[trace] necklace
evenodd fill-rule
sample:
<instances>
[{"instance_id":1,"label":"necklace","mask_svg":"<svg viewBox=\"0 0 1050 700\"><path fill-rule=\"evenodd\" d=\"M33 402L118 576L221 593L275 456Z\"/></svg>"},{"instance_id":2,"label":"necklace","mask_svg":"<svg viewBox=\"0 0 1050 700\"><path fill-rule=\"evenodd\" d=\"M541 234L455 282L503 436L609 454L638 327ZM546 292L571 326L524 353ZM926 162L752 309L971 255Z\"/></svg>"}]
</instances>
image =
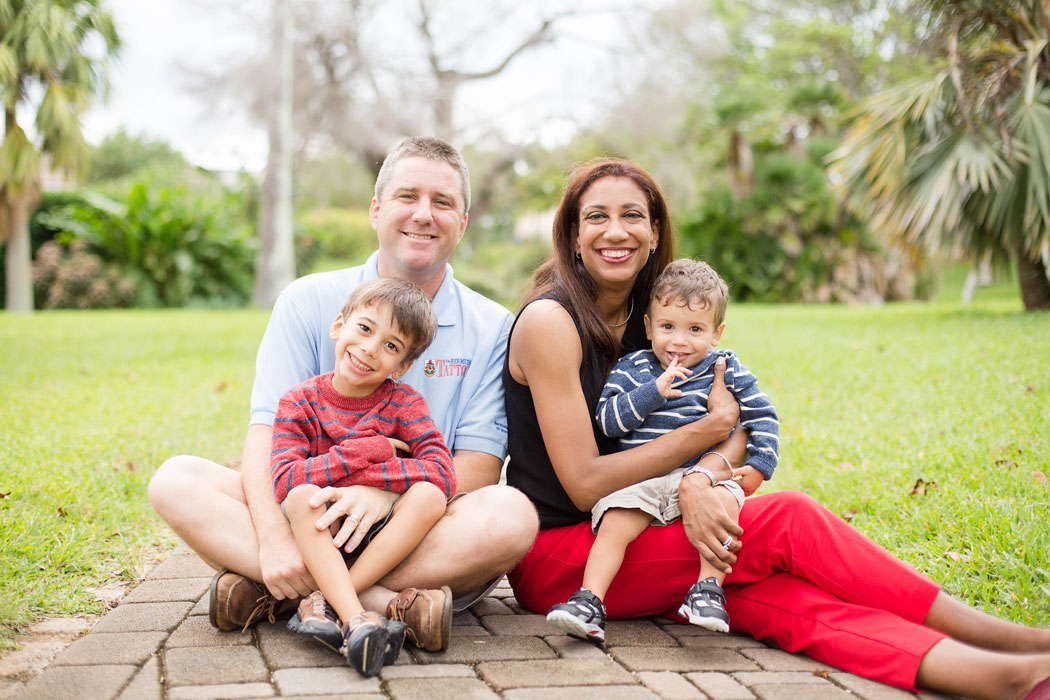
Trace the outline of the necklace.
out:
<instances>
[{"instance_id":1,"label":"necklace","mask_svg":"<svg viewBox=\"0 0 1050 700\"><path fill-rule=\"evenodd\" d=\"M630 301L630 307L627 315L625 319L621 322L617 324L610 324L610 328L618 328L626 325L630 318L633 313L634 305L633 296Z\"/></svg>"}]
</instances>

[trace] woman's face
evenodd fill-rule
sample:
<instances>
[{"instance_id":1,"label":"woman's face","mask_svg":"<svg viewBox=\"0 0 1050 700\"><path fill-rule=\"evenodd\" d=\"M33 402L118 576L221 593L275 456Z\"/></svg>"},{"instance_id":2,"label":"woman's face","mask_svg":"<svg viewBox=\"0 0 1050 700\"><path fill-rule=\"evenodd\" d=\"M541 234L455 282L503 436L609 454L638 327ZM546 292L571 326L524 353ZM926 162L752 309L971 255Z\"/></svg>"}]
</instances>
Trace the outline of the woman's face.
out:
<instances>
[{"instance_id":1,"label":"woman's face","mask_svg":"<svg viewBox=\"0 0 1050 700\"><path fill-rule=\"evenodd\" d=\"M657 247L658 234L651 219L646 194L633 180L623 177L606 177L591 184L582 194L579 204L578 235L574 246L588 272L599 286L631 286L649 258L650 250Z\"/></svg>"}]
</instances>

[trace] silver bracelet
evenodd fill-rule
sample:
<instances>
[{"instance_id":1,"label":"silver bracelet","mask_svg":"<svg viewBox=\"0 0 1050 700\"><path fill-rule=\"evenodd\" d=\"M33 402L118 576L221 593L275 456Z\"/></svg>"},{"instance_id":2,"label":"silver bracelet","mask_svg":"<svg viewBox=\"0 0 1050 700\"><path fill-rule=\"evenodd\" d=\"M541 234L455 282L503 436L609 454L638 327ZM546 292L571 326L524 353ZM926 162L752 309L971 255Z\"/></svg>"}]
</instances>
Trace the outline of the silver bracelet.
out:
<instances>
[{"instance_id":1,"label":"silver bracelet","mask_svg":"<svg viewBox=\"0 0 1050 700\"><path fill-rule=\"evenodd\" d=\"M706 476L710 480L712 488L716 484L718 480L714 473L705 467L699 465L695 465L686 470L683 476L695 473L700 473Z\"/></svg>"},{"instance_id":2,"label":"silver bracelet","mask_svg":"<svg viewBox=\"0 0 1050 700\"><path fill-rule=\"evenodd\" d=\"M726 456L719 452L711 450L707 454L715 455L721 458L732 475L733 468L730 460Z\"/></svg>"}]
</instances>

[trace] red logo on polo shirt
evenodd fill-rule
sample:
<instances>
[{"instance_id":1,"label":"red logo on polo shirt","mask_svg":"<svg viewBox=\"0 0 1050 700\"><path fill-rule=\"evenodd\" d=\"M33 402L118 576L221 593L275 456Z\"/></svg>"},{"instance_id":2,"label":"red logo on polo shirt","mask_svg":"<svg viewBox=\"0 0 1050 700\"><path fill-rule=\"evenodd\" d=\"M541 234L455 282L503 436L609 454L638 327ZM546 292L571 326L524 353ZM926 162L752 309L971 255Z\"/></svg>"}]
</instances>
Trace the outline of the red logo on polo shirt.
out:
<instances>
[{"instance_id":1,"label":"red logo on polo shirt","mask_svg":"<svg viewBox=\"0 0 1050 700\"><path fill-rule=\"evenodd\" d=\"M428 359L424 367L424 372L425 376L438 378L447 377L461 377L465 375L471 364L470 358L449 358L447 359Z\"/></svg>"}]
</instances>

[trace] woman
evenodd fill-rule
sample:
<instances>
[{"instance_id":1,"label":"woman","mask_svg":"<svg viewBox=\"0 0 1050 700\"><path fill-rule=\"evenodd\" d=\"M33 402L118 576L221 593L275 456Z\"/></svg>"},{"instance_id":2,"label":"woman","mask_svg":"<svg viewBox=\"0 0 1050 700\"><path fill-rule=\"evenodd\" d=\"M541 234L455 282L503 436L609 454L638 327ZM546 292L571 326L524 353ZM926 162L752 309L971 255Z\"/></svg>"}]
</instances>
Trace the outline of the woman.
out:
<instances>
[{"instance_id":1,"label":"woman","mask_svg":"<svg viewBox=\"0 0 1050 700\"><path fill-rule=\"evenodd\" d=\"M503 375L510 433L508 483L526 492L538 509L542 528L531 551L509 576L519 603L541 614L579 588L592 536L588 511L597 499L625 486L667 472L715 445L738 466L745 460L743 431L731 432L739 413L718 372L705 418L624 453L596 430L592 417L608 370L619 355L647 346L642 321L654 278L674 256L673 233L665 200L649 173L626 161L601 159L584 164L571 176L555 218L553 257L539 269L513 328ZM706 476L685 476L680 489L682 519L666 527L651 527L628 547L623 565L604 600L611 618L673 613L698 574L699 554L726 572L726 603L734 629L863 676L911 690L918 687L999 700L1050 700L1050 632L994 619L947 596L937 585L901 562L805 495L789 491L747 499L737 527L725 514ZM707 455L700 462L720 478L731 478L730 469L719 456Z\"/></svg>"}]
</instances>

